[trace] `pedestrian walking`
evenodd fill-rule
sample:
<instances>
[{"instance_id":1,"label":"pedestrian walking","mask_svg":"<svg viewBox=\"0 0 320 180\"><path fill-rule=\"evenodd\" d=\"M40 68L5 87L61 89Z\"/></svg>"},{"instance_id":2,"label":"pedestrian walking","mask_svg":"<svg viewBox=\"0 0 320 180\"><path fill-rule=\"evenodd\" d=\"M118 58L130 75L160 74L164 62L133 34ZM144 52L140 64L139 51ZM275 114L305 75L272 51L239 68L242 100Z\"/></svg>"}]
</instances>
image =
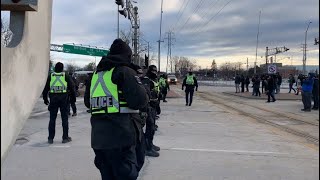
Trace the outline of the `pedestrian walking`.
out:
<instances>
[{"instance_id":1,"label":"pedestrian walking","mask_svg":"<svg viewBox=\"0 0 320 180\"><path fill-rule=\"evenodd\" d=\"M257 96L261 97L260 86L260 79L258 75L256 75L255 80L253 84L254 88L255 96Z\"/></svg>"},{"instance_id":2,"label":"pedestrian walking","mask_svg":"<svg viewBox=\"0 0 320 180\"><path fill-rule=\"evenodd\" d=\"M198 88L198 85L196 77L195 77L191 71L190 71L184 79L183 81L182 88L183 91L185 86L186 88L185 87L186 101L186 106L191 106L191 105L193 101L194 88L197 92Z\"/></svg>"},{"instance_id":3,"label":"pedestrian walking","mask_svg":"<svg viewBox=\"0 0 320 180\"><path fill-rule=\"evenodd\" d=\"M307 112L310 112L311 110L312 93L314 81L313 82L314 74L309 72L308 77L307 77L303 80L302 87L302 100L304 108L300 110Z\"/></svg>"},{"instance_id":4,"label":"pedestrian walking","mask_svg":"<svg viewBox=\"0 0 320 180\"><path fill-rule=\"evenodd\" d=\"M62 143L68 143L73 139L69 135L68 111L68 97L69 95L71 103L76 101L76 99L73 84L69 75L63 72L64 67L63 63L59 62L55 65L54 72L50 73L47 80L45 87L42 94L44 102L48 107L49 112L50 110L50 119L48 128L49 134L48 139L48 143L52 145L55 135L55 130L57 114L60 108L61 115L63 132L62 139ZM48 91L49 93L50 103L48 100ZM71 93L68 95L68 90Z\"/></svg>"},{"instance_id":5,"label":"pedestrian walking","mask_svg":"<svg viewBox=\"0 0 320 180\"><path fill-rule=\"evenodd\" d=\"M274 93L275 89L275 85L274 80L275 79L272 75L268 75L267 78L267 92L268 98L267 103L271 102L270 99L271 98L272 98L272 102L275 102L276 101Z\"/></svg>"},{"instance_id":6,"label":"pedestrian walking","mask_svg":"<svg viewBox=\"0 0 320 180\"><path fill-rule=\"evenodd\" d=\"M314 104L312 109L314 110L318 110L319 108L319 74L316 74L315 78L314 79L313 87L312 92Z\"/></svg>"},{"instance_id":7,"label":"pedestrian walking","mask_svg":"<svg viewBox=\"0 0 320 180\"><path fill-rule=\"evenodd\" d=\"M245 80L246 92L249 92L249 88L250 80L249 76L246 76Z\"/></svg>"},{"instance_id":8,"label":"pedestrian walking","mask_svg":"<svg viewBox=\"0 0 320 180\"><path fill-rule=\"evenodd\" d=\"M235 77L235 83L236 93L240 93L240 85L241 79L239 75L237 74Z\"/></svg>"},{"instance_id":9,"label":"pedestrian walking","mask_svg":"<svg viewBox=\"0 0 320 180\"><path fill-rule=\"evenodd\" d=\"M276 79L276 93L275 94L281 93L280 92L280 90L282 82L282 77L278 71L276 74L277 81Z\"/></svg>"},{"instance_id":10,"label":"pedestrian walking","mask_svg":"<svg viewBox=\"0 0 320 180\"><path fill-rule=\"evenodd\" d=\"M245 79L244 75L241 75L240 78L241 90L242 94L244 92L245 84Z\"/></svg>"},{"instance_id":11,"label":"pedestrian walking","mask_svg":"<svg viewBox=\"0 0 320 180\"><path fill-rule=\"evenodd\" d=\"M138 176L137 160L135 147L136 145L136 131L132 118L132 114L138 114L140 109L145 107L149 101L147 93L135 71L130 67L132 54L131 48L125 42L120 39L116 39L111 46L107 56L103 56L97 67L96 71L93 73L91 82L86 88L84 100L86 107L90 108L91 112L91 146L95 154L94 164L100 171L102 180L136 180Z\"/></svg>"},{"instance_id":12,"label":"pedestrian walking","mask_svg":"<svg viewBox=\"0 0 320 180\"><path fill-rule=\"evenodd\" d=\"M264 93L266 93L267 85L267 77L269 77L263 74L261 77L261 82L262 86L261 91L262 95Z\"/></svg>"},{"instance_id":13,"label":"pedestrian walking","mask_svg":"<svg viewBox=\"0 0 320 180\"><path fill-rule=\"evenodd\" d=\"M289 76L289 81L288 79L289 83L289 92L287 93L291 93L291 89L292 90L296 93L296 91L293 87L294 83L295 83L295 79L293 75L291 73Z\"/></svg>"},{"instance_id":14,"label":"pedestrian walking","mask_svg":"<svg viewBox=\"0 0 320 180\"><path fill-rule=\"evenodd\" d=\"M69 117L71 114L70 110L72 109L73 114L71 115L73 116L77 116L77 108L75 102L75 101L70 100L72 99L71 96L70 91L68 91L68 113ZM75 77L73 77L73 73L69 73L69 75L71 78L71 83L73 83L75 93L75 95L77 91L78 93L78 83ZM71 105L71 109L70 107Z\"/></svg>"}]
</instances>

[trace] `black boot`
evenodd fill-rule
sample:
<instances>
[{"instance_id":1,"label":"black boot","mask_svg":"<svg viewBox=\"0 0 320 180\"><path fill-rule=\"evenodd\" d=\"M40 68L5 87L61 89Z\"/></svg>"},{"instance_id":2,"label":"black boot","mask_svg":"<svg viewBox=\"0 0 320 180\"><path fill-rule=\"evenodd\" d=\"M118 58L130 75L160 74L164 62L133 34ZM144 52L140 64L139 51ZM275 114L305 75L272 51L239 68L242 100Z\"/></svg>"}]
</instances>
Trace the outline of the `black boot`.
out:
<instances>
[{"instance_id":1,"label":"black boot","mask_svg":"<svg viewBox=\"0 0 320 180\"><path fill-rule=\"evenodd\" d=\"M152 149L150 150L146 150L146 156L153 157L159 157L160 154L154 150Z\"/></svg>"},{"instance_id":2,"label":"black boot","mask_svg":"<svg viewBox=\"0 0 320 180\"><path fill-rule=\"evenodd\" d=\"M153 144L152 147L152 149L156 151L160 151L160 147L157 146Z\"/></svg>"}]
</instances>

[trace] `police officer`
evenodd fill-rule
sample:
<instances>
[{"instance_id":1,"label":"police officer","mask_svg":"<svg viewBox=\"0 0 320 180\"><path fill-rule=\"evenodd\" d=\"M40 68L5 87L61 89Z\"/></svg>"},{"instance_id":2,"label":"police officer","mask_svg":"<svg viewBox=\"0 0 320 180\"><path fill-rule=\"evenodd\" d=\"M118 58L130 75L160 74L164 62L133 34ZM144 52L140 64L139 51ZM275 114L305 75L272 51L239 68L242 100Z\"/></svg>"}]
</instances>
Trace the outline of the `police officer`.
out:
<instances>
[{"instance_id":1,"label":"police officer","mask_svg":"<svg viewBox=\"0 0 320 180\"><path fill-rule=\"evenodd\" d=\"M139 114L132 114L131 116L134 122L137 134L137 141L135 149L136 150L137 162L137 166L139 172L142 168L145 160L146 149L144 132L143 131L143 127L145 126L147 117L148 116L147 111L148 113L148 103L145 107L139 110ZM133 64L131 64L131 68L135 70L140 78L144 77L143 76L143 71L141 67L137 65ZM150 98L151 95L149 86L144 86L149 98Z\"/></svg>"},{"instance_id":2,"label":"police officer","mask_svg":"<svg viewBox=\"0 0 320 180\"><path fill-rule=\"evenodd\" d=\"M157 146L153 144L153 141L156 128L155 119L157 113L156 110L157 106L159 106L159 100L158 102L159 92L159 86L156 80L157 80L157 70L156 66L152 65L150 65L147 72L146 76L142 77L141 80L144 85L150 89L150 99L149 106L146 113L148 114L146 121L145 140L146 138L146 155L149 156L154 157L158 157L159 155L158 151L161 149Z\"/></svg>"},{"instance_id":3,"label":"police officer","mask_svg":"<svg viewBox=\"0 0 320 180\"><path fill-rule=\"evenodd\" d=\"M195 77L192 72L189 72L185 78L184 78L182 86L182 90L184 90L184 86L186 87L185 91L186 95L186 106L191 106L193 98L194 90L195 87L197 92L198 88L198 86L197 79ZM189 100L189 96L190 94L190 98Z\"/></svg>"},{"instance_id":4,"label":"police officer","mask_svg":"<svg viewBox=\"0 0 320 180\"><path fill-rule=\"evenodd\" d=\"M162 74L160 77L159 82L160 90L162 97L163 102L167 102L166 99L167 93L169 89L170 92L170 89L169 84L167 80L167 76L166 74Z\"/></svg>"},{"instance_id":5,"label":"police officer","mask_svg":"<svg viewBox=\"0 0 320 180\"><path fill-rule=\"evenodd\" d=\"M63 71L64 65L59 61L55 66L54 72L49 74L45 87L42 94L43 96L44 104L49 105L48 109L50 112L50 118L48 130L49 132L48 143L52 145L55 134L56 119L59 108L60 109L62 121L63 133L62 139L62 143L67 143L71 141L71 137L69 137L68 133L69 129L68 122L68 90L70 93L70 101L75 103L76 99L73 84L69 76ZM50 105L47 96L49 91Z\"/></svg>"},{"instance_id":6,"label":"police officer","mask_svg":"<svg viewBox=\"0 0 320 180\"><path fill-rule=\"evenodd\" d=\"M145 107L148 101L148 96L139 78L134 70L130 67L132 52L130 48L125 42L120 39L116 39L111 46L108 56L103 56L97 67L97 70L93 73L91 82L86 87L84 100L86 107L90 108L91 116L91 124L92 128L91 135L91 145L96 155L94 162L96 166L100 171L103 180L135 180L138 176L137 161L135 148L136 142L136 132L131 115L139 113L139 109Z\"/></svg>"}]
</instances>

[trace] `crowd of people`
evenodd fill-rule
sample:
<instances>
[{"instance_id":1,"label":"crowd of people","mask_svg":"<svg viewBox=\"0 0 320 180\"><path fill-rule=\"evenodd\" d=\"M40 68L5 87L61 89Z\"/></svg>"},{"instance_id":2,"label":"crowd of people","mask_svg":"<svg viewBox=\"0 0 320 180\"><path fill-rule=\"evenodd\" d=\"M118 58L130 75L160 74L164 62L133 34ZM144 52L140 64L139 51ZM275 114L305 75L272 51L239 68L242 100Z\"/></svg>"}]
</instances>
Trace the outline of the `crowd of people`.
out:
<instances>
[{"instance_id":1,"label":"crowd of people","mask_svg":"<svg viewBox=\"0 0 320 180\"><path fill-rule=\"evenodd\" d=\"M314 110L318 110L319 106L319 74L309 73L308 76L303 76L305 75L300 74L296 77L290 73L288 80L289 85L289 89L288 93L291 93L292 89L295 93L298 96L301 91L302 96L302 100L304 107L302 111L310 112L312 108ZM260 76L256 75L251 78L252 88L253 88L252 92L252 96L257 96L261 97L261 94L265 94L268 96L267 103L276 101L275 94L279 94L283 80L279 72L275 74L264 74ZM245 92L245 86L246 88L246 92L249 92L249 88L250 80L249 76L244 77L244 75L239 75L237 74L235 78L235 83L236 93L241 93ZM311 102L313 100L314 104L311 109ZM294 84L298 88L294 89ZM260 90L260 85L261 87L261 93Z\"/></svg>"}]
</instances>

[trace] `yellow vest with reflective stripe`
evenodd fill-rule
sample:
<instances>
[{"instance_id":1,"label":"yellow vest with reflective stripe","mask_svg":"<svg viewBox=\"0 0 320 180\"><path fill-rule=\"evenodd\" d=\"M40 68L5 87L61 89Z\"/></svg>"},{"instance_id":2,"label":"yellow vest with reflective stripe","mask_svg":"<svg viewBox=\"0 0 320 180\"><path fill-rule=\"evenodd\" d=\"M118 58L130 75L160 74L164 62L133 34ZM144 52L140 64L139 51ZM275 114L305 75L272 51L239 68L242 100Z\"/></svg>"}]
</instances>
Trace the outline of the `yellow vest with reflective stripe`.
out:
<instances>
[{"instance_id":1,"label":"yellow vest with reflective stripe","mask_svg":"<svg viewBox=\"0 0 320 180\"><path fill-rule=\"evenodd\" d=\"M51 73L50 89L50 93L67 93L67 83L65 78L65 74L64 72L60 73L52 72L54 73Z\"/></svg>"},{"instance_id":2,"label":"yellow vest with reflective stripe","mask_svg":"<svg viewBox=\"0 0 320 180\"><path fill-rule=\"evenodd\" d=\"M118 86L112 82L111 77L112 79L112 74L114 69L113 67L110 71L106 71L96 72L93 74L91 82L90 95L90 99L91 113L92 115L97 114L120 113L139 113L139 111L128 108L127 103L123 97L122 95L122 91L119 91Z\"/></svg>"},{"instance_id":3,"label":"yellow vest with reflective stripe","mask_svg":"<svg viewBox=\"0 0 320 180\"><path fill-rule=\"evenodd\" d=\"M154 86L153 91L157 92L159 95L160 90L159 83L150 79L154 84Z\"/></svg>"},{"instance_id":4,"label":"yellow vest with reflective stripe","mask_svg":"<svg viewBox=\"0 0 320 180\"><path fill-rule=\"evenodd\" d=\"M165 87L166 85L166 81L162 76L159 80L159 86L161 87Z\"/></svg>"},{"instance_id":5,"label":"yellow vest with reflective stripe","mask_svg":"<svg viewBox=\"0 0 320 180\"><path fill-rule=\"evenodd\" d=\"M193 75L187 75L186 84L189 85L194 85L194 80Z\"/></svg>"}]
</instances>

